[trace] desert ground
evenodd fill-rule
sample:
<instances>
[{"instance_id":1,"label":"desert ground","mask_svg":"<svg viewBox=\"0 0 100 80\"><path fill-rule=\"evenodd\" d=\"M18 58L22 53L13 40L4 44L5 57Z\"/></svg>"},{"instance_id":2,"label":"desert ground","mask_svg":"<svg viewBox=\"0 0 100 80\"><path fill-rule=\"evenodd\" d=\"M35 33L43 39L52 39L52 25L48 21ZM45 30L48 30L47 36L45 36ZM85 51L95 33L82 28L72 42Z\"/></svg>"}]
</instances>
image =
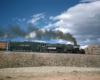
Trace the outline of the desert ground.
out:
<instances>
[{"instance_id":1,"label":"desert ground","mask_svg":"<svg viewBox=\"0 0 100 80\"><path fill-rule=\"evenodd\" d=\"M29 67L13 68L4 68L0 69L0 80L100 80L100 68L94 68L78 67L65 67L57 66L59 67L55 66L51 67L46 66L44 67Z\"/></svg>"},{"instance_id":2,"label":"desert ground","mask_svg":"<svg viewBox=\"0 0 100 80\"><path fill-rule=\"evenodd\" d=\"M93 55L77 54L73 54L67 53L69 54L61 53L63 54L55 53L45 53L27 52L2 52L1 50L0 55L0 80L100 80L100 55Z\"/></svg>"}]
</instances>

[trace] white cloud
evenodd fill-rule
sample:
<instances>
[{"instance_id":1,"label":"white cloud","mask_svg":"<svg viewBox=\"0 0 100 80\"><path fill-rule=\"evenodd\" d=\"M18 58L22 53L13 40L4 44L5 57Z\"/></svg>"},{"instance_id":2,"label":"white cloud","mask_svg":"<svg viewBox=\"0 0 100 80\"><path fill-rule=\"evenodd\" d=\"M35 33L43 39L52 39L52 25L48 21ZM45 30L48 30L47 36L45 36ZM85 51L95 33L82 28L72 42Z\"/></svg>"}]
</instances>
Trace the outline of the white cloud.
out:
<instances>
[{"instance_id":1,"label":"white cloud","mask_svg":"<svg viewBox=\"0 0 100 80\"><path fill-rule=\"evenodd\" d=\"M36 17L39 17L44 18L44 14L42 13L38 14L36 14L30 17L38 18Z\"/></svg>"},{"instance_id":2,"label":"white cloud","mask_svg":"<svg viewBox=\"0 0 100 80\"><path fill-rule=\"evenodd\" d=\"M100 41L98 39L100 35L100 1L95 1L97 2L85 3L81 3L75 6L70 8L66 11L57 16L53 17L52 15L50 18L50 20L53 20L54 22L49 24L44 27L47 28L54 28L56 30L60 30L65 33L68 32L69 32L74 36L76 36L77 41L79 41L77 42L81 44L80 45L96 44ZM82 42L79 42L80 41Z\"/></svg>"},{"instance_id":3,"label":"white cloud","mask_svg":"<svg viewBox=\"0 0 100 80\"><path fill-rule=\"evenodd\" d=\"M72 44L73 45L75 43L71 42L67 42L67 44Z\"/></svg>"},{"instance_id":4,"label":"white cloud","mask_svg":"<svg viewBox=\"0 0 100 80\"><path fill-rule=\"evenodd\" d=\"M24 19L26 18L22 19L24 21L27 19Z\"/></svg>"},{"instance_id":5,"label":"white cloud","mask_svg":"<svg viewBox=\"0 0 100 80\"><path fill-rule=\"evenodd\" d=\"M15 20L19 18L14 18L11 20Z\"/></svg>"},{"instance_id":6,"label":"white cloud","mask_svg":"<svg viewBox=\"0 0 100 80\"><path fill-rule=\"evenodd\" d=\"M22 19L18 18L14 18L11 20L15 21L13 20L19 20L17 21L22 22L26 20L25 18Z\"/></svg>"},{"instance_id":7,"label":"white cloud","mask_svg":"<svg viewBox=\"0 0 100 80\"><path fill-rule=\"evenodd\" d=\"M34 42L43 43L47 43L45 41L39 40L26 40L29 41Z\"/></svg>"},{"instance_id":8,"label":"white cloud","mask_svg":"<svg viewBox=\"0 0 100 80\"><path fill-rule=\"evenodd\" d=\"M31 20L28 20L28 23L31 23L36 25L37 24L39 23L37 21L44 18L46 16L42 13L39 14L37 14L33 15Z\"/></svg>"},{"instance_id":9,"label":"white cloud","mask_svg":"<svg viewBox=\"0 0 100 80\"><path fill-rule=\"evenodd\" d=\"M83 42L88 43L91 41L88 39L86 39L86 41Z\"/></svg>"},{"instance_id":10,"label":"white cloud","mask_svg":"<svg viewBox=\"0 0 100 80\"><path fill-rule=\"evenodd\" d=\"M100 42L100 38L98 38L99 43Z\"/></svg>"},{"instance_id":11,"label":"white cloud","mask_svg":"<svg viewBox=\"0 0 100 80\"><path fill-rule=\"evenodd\" d=\"M89 45L84 45L86 46L82 46L79 48L84 49Z\"/></svg>"},{"instance_id":12,"label":"white cloud","mask_svg":"<svg viewBox=\"0 0 100 80\"><path fill-rule=\"evenodd\" d=\"M71 31L67 28L63 29L65 28L60 27L55 29L55 30L59 30L63 32L64 33L69 32Z\"/></svg>"},{"instance_id":13,"label":"white cloud","mask_svg":"<svg viewBox=\"0 0 100 80\"><path fill-rule=\"evenodd\" d=\"M60 39L54 40L57 42L55 43L66 44L70 44L74 45L74 43L72 42Z\"/></svg>"},{"instance_id":14,"label":"white cloud","mask_svg":"<svg viewBox=\"0 0 100 80\"><path fill-rule=\"evenodd\" d=\"M67 19L71 18L71 16L73 15L64 13L61 15L59 15L56 17L51 16L50 19L56 20L57 19L63 19L63 20L67 18Z\"/></svg>"},{"instance_id":15,"label":"white cloud","mask_svg":"<svg viewBox=\"0 0 100 80\"><path fill-rule=\"evenodd\" d=\"M36 34L34 31L32 32L25 37L26 38L33 38L37 35Z\"/></svg>"},{"instance_id":16,"label":"white cloud","mask_svg":"<svg viewBox=\"0 0 100 80\"><path fill-rule=\"evenodd\" d=\"M51 23L43 27L46 29L54 27L56 27L56 30L64 30L64 31L67 30L68 32L68 29L66 29L66 25L67 27L71 27L73 26L69 23L64 22L66 21L60 20L59 21L54 23L54 24ZM63 25L63 29L62 27ZM65 26L65 29L64 28Z\"/></svg>"},{"instance_id":17,"label":"white cloud","mask_svg":"<svg viewBox=\"0 0 100 80\"><path fill-rule=\"evenodd\" d=\"M51 28L49 27L53 27L53 24L49 23L51 24L49 24L43 27L46 29Z\"/></svg>"},{"instance_id":18,"label":"white cloud","mask_svg":"<svg viewBox=\"0 0 100 80\"><path fill-rule=\"evenodd\" d=\"M39 40L31 40L34 42L46 43L45 41Z\"/></svg>"},{"instance_id":19,"label":"white cloud","mask_svg":"<svg viewBox=\"0 0 100 80\"><path fill-rule=\"evenodd\" d=\"M81 0L81 2L91 2L100 1L100 0Z\"/></svg>"},{"instance_id":20,"label":"white cloud","mask_svg":"<svg viewBox=\"0 0 100 80\"><path fill-rule=\"evenodd\" d=\"M36 18L34 19L33 17L32 19L28 21L28 23L37 24L37 21L41 18Z\"/></svg>"},{"instance_id":21,"label":"white cloud","mask_svg":"<svg viewBox=\"0 0 100 80\"><path fill-rule=\"evenodd\" d=\"M67 41L60 39L55 41L57 41L57 43L66 43L67 45Z\"/></svg>"},{"instance_id":22,"label":"white cloud","mask_svg":"<svg viewBox=\"0 0 100 80\"><path fill-rule=\"evenodd\" d=\"M30 33L24 38L35 38L36 36L36 32L34 31ZM45 29L40 29L37 31L41 31L45 32Z\"/></svg>"},{"instance_id":23,"label":"white cloud","mask_svg":"<svg viewBox=\"0 0 100 80\"><path fill-rule=\"evenodd\" d=\"M18 21L21 21L21 19L18 19Z\"/></svg>"}]
</instances>

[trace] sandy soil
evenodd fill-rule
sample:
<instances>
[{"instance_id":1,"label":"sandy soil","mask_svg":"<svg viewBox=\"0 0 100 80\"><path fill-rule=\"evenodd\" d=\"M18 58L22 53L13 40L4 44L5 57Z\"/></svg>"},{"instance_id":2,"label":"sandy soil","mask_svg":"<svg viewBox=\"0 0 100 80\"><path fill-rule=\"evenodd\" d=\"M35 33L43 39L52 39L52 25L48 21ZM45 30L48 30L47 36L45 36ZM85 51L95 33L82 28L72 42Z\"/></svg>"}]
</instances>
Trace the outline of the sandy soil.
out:
<instances>
[{"instance_id":1,"label":"sandy soil","mask_svg":"<svg viewBox=\"0 0 100 80\"><path fill-rule=\"evenodd\" d=\"M51 67L45 66L47 67L30 67L14 68L4 68L0 69L0 80L100 80L100 68L94 68L78 67Z\"/></svg>"}]
</instances>

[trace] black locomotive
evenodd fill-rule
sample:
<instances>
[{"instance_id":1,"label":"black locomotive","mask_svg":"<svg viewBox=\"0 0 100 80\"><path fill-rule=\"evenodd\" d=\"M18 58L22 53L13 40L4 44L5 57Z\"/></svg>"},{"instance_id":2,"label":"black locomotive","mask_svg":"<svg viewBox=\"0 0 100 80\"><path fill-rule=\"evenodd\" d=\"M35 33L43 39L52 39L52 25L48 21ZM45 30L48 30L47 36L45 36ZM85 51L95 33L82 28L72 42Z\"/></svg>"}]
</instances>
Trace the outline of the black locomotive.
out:
<instances>
[{"instance_id":1,"label":"black locomotive","mask_svg":"<svg viewBox=\"0 0 100 80\"><path fill-rule=\"evenodd\" d=\"M27 41L21 42L17 42L9 41L8 46L9 44L8 49L11 51L26 51L39 52L50 52L63 53L83 53L84 54L85 53L84 50L81 49L81 51L79 47L81 46L77 45L65 44L55 44L45 43L33 42Z\"/></svg>"}]
</instances>

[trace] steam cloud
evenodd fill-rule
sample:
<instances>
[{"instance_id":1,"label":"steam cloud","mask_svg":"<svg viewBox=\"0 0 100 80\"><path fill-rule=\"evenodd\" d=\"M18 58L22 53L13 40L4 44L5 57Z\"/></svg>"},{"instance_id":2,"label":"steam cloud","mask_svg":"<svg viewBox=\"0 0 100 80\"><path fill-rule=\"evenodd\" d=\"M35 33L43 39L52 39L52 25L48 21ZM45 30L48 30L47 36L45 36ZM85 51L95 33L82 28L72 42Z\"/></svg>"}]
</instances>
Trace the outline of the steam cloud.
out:
<instances>
[{"instance_id":1,"label":"steam cloud","mask_svg":"<svg viewBox=\"0 0 100 80\"><path fill-rule=\"evenodd\" d=\"M0 29L0 39L4 39L5 38L9 40L11 40L11 39L19 37L26 38L26 36L30 36L28 35L33 32L35 33L35 36L34 37L27 37L28 39L32 39L45 40L56 39L60 39L70 41L74 43L74 45L77 45L76 39L69 33L65 33L65 34L62 32L58 30L52 31L54 30L43 30L36 27L34 27L30 25L28 25L26 30L21 29L19 26L15 26L9 25L8 28L5 29L3 28Z\"/></svg>"}]
</instances>

